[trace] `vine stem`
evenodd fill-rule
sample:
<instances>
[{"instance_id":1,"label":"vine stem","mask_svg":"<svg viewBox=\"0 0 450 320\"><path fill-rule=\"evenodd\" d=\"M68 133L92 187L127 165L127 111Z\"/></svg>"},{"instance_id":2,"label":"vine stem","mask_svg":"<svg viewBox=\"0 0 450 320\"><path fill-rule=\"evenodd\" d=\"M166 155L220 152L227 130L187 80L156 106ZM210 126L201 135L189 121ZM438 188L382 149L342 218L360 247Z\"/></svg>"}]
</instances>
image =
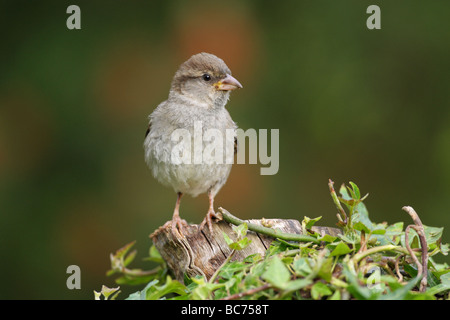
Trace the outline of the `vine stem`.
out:
<instances>
[{"instance_id":1,"label":"vine stem","mask_svg":"<svg viewBox=\"0 0 450 320\"><path fill-rule=\"evenodd\" d=\"M427 284L428 254L428 247L425 234L423 225L418 215L412 207L408 206L404 206L402 209L410 215L415 225L409 225L405 230L405 245L412 257L417 266L418 275L422 276L419 291L424 292L425 291ZM417 232L421 244L422 258L422 264L420 264L416 256L412 254L412 250L409 245L409 240L408 236L410 228L413 228Z\"/></svg>"},{"instance_id":2,"label":"vine stem","mask_svg":"<svg viewBox=\"0 0 450 320\"><path fill-rule=\"evenodd\" d=\"M341 205L341 204L337 195L334 188L334 183L330 178L328 184L331 196L334 203L339 212L338 216L337 214L338 219L341 222L345 225L349 224L348 223L348 219L345 211Z\"/></svg>"},{"instance_id":3,"label":"vine stem","mask_svg":"<svg viewBox=\"0 0 450 320\"><path fill-rule=\"evenodd\" d=\"M236 217L229 212L225 209L219 206L219 210L221 211L223 219L224 220L235 225L239 225L243 223L247 223L248 229L252 231L270 236L274 238L278 238L287 241L310 242L318 244L321 242L319 240L311 236L292 233L288 233L278 230L247 222Z\"/></svg>"},{"instance_id":4,"label":"vine stem","mask_svg":"<svg viewBox=\"0 0 450 320\"><path fill-rule=\"evenodd\" d=\"M214 273L211 277L208 282L211 283L213 283L217 277L224 265L225 265L231 260L234 255L236 251L237 250L233 249L229 256L226 259Z\"/></svg>"},{"instance_id":5,"label":"vine stem","mask_svg":"<svg viewBox=\"0 0 450 320\"><path fill-rule=\"evenodd\" d=\"M245 296L251 295L260 291L263 291L267 289L271 288L271 284L267 283L263 285L262 286L251 289L248 290L243 292L234 294L223 298L220 300L230 300L239 299Z\"/></svg>"},{"instance_id":6,"label":"vine stem","mask_svg":"<svg viewBox=\"0 0 450 320\"><path fill-rule=\"evenodd\" d=\"M405 248L401 246L391 245L386 245L382 246L374 247L372 248L364 251L360 253L354 255L352 259L354 262L358 262L365 257L372 254L384 251L393 251L404 254L413 256L420 255L420 253L418 252L414 252L413 250L409 251Z\"/></svg>"},{"instance_id":7,"label":"vine stem","mask_svg":"<svg viewBox=\"0 0 450 320\"><path fill-rule=\"evenodd\" d=\"M403 248L399 246L393 245L385 245L383 246L374 247L370 249L369 249L357 254L356 253L352 259L352 260L357 263L362 259L367 256L378 252L387 251L392 251L392 250L404 252Z\"/></svg>"}]
</instances>

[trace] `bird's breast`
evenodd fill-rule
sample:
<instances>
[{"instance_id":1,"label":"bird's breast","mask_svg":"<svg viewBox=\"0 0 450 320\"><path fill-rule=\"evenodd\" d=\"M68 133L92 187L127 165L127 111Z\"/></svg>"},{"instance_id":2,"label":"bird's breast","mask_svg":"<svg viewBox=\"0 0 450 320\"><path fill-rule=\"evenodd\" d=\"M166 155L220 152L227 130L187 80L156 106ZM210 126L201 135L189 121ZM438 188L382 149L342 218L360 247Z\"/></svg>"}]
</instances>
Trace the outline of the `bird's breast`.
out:
<instances>
[{"instance_id":1,"label":"bird's breast","mask_svg":"<svg viewBox=\"0 0 450 320\"><path fill-rule=\"evenodd\" d=\"M234 150L235 128L227 122L203 117L207 119L195 119L188 125L184 122L183 127L176 122L166 123L163 127L161 122L152 123L152 128L144 142L146 161L156 179L166 186L171 186L177 191L194 195L206 192L213 186L221 187L229 175L234 158Z\"/></svg>"}]
</instances>

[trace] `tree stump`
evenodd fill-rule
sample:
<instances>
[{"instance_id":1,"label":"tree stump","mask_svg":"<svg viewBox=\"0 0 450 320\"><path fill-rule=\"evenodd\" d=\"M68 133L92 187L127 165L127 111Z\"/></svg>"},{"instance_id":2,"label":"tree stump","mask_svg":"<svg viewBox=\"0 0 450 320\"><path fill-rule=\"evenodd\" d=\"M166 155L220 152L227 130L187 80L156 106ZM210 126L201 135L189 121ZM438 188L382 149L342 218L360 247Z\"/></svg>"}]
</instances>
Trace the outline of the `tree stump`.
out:
<instances>
[{"instance_id":1,"label":"tree stump","mask_svg":"<svg viewBox=\"0 0 450 320\"><path fill-rule=\"evenodd\" d=\"M181 237L177 234L172 233L171 227L171 223L167 223L150 235L154 244L158 250L177 280L183 282L185 272L190 278L198 275L205 276L208 280L228 257L232 251L224 240L223 233L225 233L232 239L236 239L236 235L232 229L231 224L222 220L213 224L212 235L207 227L199 231L199 225L188 225L184 230L184 237ZM263 257L274 238L248 230L247 236L251 241L248 247L235 253L231 261L241 260L249 255L259 253ZM291 219L264 219L264 225L269 224L271 228L276 229L289 233L302 234L302 228L299 221ZM321 234L329 234L335 236L341 232L341 229L334 228L313 226L312 230ZM263 225L262 220L252 220L245 221L258 225Z\"/></svg>"}]
</instances>

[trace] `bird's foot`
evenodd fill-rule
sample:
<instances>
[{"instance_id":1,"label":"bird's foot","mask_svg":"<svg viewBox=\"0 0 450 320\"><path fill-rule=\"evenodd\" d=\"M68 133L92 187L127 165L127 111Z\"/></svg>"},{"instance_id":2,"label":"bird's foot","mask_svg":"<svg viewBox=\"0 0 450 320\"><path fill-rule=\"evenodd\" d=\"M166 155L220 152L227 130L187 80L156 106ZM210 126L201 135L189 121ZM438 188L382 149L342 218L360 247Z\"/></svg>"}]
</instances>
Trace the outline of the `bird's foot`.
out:
<instances>
[{"instance_id":1,"label":"bird's foot","mask_svg":"<svg viewBox=\"0 0 450 320\"><path fill-rule=\"evenodd\" d=\"M200 231L204 228L205 224L208 224L208 227L211 234L213 233L212 222L212 218L220 220L220 216L214 212L214 211L211 207L204 219L200 225L199 230Z\"/></svg>"},{"instance_id":2,"label":"bird's foot","mask_svg":"<svg viewBox=\"0 0 450 320\"><path fill-rule=\"evenodd\" d=\"M184 237L184 228L188 226L188 223L185 221L187 220L181 219L178 215L177 217L173 217L173 220L166 222L171 224L171 229L173 234L177 235L177 234L182 237Z\"/></svg>"}]
</instances>

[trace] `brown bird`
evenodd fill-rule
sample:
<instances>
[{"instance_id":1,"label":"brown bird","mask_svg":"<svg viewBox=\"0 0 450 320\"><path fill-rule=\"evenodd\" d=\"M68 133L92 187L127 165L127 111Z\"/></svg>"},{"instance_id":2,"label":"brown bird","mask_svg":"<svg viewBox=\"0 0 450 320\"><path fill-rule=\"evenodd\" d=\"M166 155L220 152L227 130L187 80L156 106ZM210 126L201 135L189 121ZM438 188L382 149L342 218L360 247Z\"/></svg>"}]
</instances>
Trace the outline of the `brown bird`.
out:
<instances>
[{"instance_id":1,"label":"brown bird","mask_svg":"<svg viewBox=\"0 0 450 320\"><path fill-rule=\"evenodd\" d=\"M186 221L180 218L179 211L182 194L189 194L195 197L202 193L207 193L209 198L209 208L205 217L200 226L200 231L206 223L212 232L212 218L217 218L214 209L214 197L225 183L230 173L232 164L229 160L231 144L231 158L237 150L236 139L236 125L225 108L231 91L243 86L232 76L231 72L223 60L209 53L200 53L194 55L180 66L173 79L167 100L159 104L149 117L149 124L144 142L145 160L155 178L164 185L173 188L178 195L171 223L172 231L183 234L183 227L187 225Z\"/></svg>"}]
</instances>

